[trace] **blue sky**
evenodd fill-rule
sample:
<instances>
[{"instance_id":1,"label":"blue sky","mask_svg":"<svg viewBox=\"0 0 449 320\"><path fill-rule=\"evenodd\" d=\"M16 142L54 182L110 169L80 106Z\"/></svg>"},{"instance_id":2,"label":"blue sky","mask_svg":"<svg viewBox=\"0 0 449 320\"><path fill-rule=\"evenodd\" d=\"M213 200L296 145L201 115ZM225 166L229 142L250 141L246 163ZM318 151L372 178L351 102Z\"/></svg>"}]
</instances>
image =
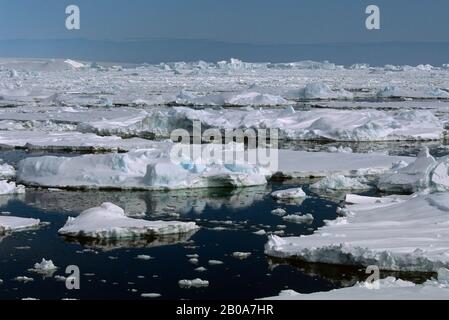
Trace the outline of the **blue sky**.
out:
<instances>
[{"instance_id":1,"label":"blue sky","mask_svg":"<svg viewBox=\"0 0 449 320\"><path fill-rule=\"evenodd\" d=\"M72 38L107 39L117 40L135 38L204 39L230 42L271 44L286 43L372 42L383 41L449 41L449 1L445 0L298 0L106 0L0 0L0 39L39 39ZM82 22L81 30L69 32L64 28L65 14L65 7L70 4L80 5ZM368 4L380 5L382 27L381 31L367 31L364 27L365 9Z\"/></svg>"}]
</instances>

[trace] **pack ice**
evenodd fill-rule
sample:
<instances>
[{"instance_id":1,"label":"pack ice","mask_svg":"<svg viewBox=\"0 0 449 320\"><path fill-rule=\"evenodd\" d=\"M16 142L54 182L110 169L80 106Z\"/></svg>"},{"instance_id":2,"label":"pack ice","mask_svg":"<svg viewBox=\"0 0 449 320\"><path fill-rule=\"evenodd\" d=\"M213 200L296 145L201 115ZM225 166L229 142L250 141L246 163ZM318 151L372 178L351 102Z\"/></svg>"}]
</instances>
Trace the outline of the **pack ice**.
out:
<instances>
[{"instance_id":1,"label":"pack ice","mask_svg":"<svg viewBox=\"0 0 449 320\"><path fill-rule=\"evenodd\" d=\"M123 209L111 203L103 203L101 206L89 209L83 212L75 218L69 217L66 223L58 232L62 235L72 237L98 238L119 239L147 237L188 233L199 228L194 222L160 221L151 221L139 219L135 219L127 217Z\"/></svg>"},{"instance_id":2,"label":"pack ice","mask_svg":"<svg viewBox=\"0 0 449 320\"><path fill-rule=\"evenodd\" d=\"M440 268L449 266L449 228L448 230L449 198L449 193L436 193L432 194L416 194L409 196L392 196L381 198L346 195L347 206L339 212L344 216L338 218L334 221L326 221L326 225L316 231L313 235L297 237L286 237L270 236L269 240L265 247L265 253L273 257L288 258L292 257L311 262L315 262L346 265L359 265L364 266L375 265L384 270L435 272Z\"/></svg>"}]
</instances>

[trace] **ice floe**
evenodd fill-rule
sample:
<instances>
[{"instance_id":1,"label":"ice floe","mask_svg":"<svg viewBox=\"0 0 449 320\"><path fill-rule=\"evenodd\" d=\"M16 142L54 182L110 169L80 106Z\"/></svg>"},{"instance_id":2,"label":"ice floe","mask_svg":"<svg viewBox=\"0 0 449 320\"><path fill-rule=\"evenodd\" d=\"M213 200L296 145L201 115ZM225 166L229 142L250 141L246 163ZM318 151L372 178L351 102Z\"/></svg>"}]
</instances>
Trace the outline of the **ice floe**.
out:
<instances>
[{"instance_id":1,"label":"ice floe","mask_svg":"<svg viewBox=\"0 0 449 320\"><path fill-rule=\"evenodd\" d=\"M209 285L209 281L196 278L198 279L188 280L180 280L178 283L181 288L189 289L192 288L199 288L208 287Z\"/></svg>"},{"instance_id":2,"label":"ice floe","mask_svg":"<svg viewBox=\"0 0 449 320\"><path fill-rule=\"evenodd\" d=\"M438 279L429 280L422 284L417 284L392 277L378 280L373 283L360 282L351 287L332 290L328 292L319 292L308 294L301 294L292 290L284 290L277 296L263 299L266 300L449 300L449 287L444 277L439 276L445 271L440 271L438 275Z\"/></svg>"},{"instance_id":3,"label":"ice floe","mask_svg":"<svg viewBox=\"0 0 449 320\"><path fill-rule=\"evenodd\" d=\"M287 215L282 217L282 219L288 222L296 223L301 224L305 224L303 223L309 224L313 222L314 218L311 214L303 214L305 215L297 214L293 214L291 215Z\"/></svg>"},{"instance_id":4,"label":"ice floe","mask_svg":"<svg viewBox=\"0 0 449 320\"><path fill-rule=\"evenodd\" d=\"M75 218L69 218L65 225L58 231L61 235L73 237L98 238L110 238L117 239L147 237L155 237L161 235L180 234L189 232L198 229L198 226L193 222L161 221L151 221L138 219L134 219L127 217L121 208L111 203L104 203L99 207L92 208L83 212Z\"/></svg>"},{"instance_id":5,"label":"ice floe","mask_svg":"<svg viewBox=\"0 0 449 320\"><path fill-rule=\"evenodd\" d=\"M40 263L35 263L33 268L28 270L30 271L41 274L46 275L52 275L58 268L59 267L55 266L52 260L45 260L44 257Z\"/></svg>"},{"instance_id":6,"label":"ice floe","mask_svg":"<svg viewBox=\"0 0 449 320\"><path fill-rule=\"evenodd\" d=\"M427 195L395 196L384 198L361 197L352 195L347 195L347 202L353 203L347 205L344 217L340 217L333 221L327 221L325 226L317 230L313 235L298 237L290 237L282 238L275 236L270 236L269 241L266 245L265 252L270 256L283 258L294 257L305 261L347 265L377 265L380 269L389 270L435 272L440 268L449 266L449 249L448 242L449 232L447 226L448 221L449 193L436 193Z\"/></svg>"},{"instance_id":7,"label":"ice floe","mask_svg":"<svg viewBox=\"0 0 449 320\"><path fill-rule=\"evenodd\" d=\"M38 227L41 223L39 219L24 218L11 216L0 216L0 233L4 232L17 231Z\"/></svg>"},{"instance_id":8,"label":"ice floe","mask_svg":"<svg viewBox=\"0 0 449 320\"><path fill-rule=\"evenodd\" d=\"M258 166L249 164L225 163L214 158L204 159L200 153L198 161L189 159L177 163L171 159L169 150L173 144L167 143L159 143L160 148L137 150L122 154L88 155L76 157L41 157L24 159L19 164L17 175L18 180L31 184L49 187L67 188L128 189L155 190L218 187L238 187L264 185L269 172Z\"/></svg>"},{"instance_id":9,"label":"ice floe","mask_svg":"<svg viewBox=\"0 0 449 320\"><path fill-rule=\"evenodd\" d=\"M306 193L301 189L303 188L290 188L292 189L280 190L276 191L272 193L271 194L272 197L279 200L288 199L304 198L307 197Z\"/></svg>"}]
</instances>

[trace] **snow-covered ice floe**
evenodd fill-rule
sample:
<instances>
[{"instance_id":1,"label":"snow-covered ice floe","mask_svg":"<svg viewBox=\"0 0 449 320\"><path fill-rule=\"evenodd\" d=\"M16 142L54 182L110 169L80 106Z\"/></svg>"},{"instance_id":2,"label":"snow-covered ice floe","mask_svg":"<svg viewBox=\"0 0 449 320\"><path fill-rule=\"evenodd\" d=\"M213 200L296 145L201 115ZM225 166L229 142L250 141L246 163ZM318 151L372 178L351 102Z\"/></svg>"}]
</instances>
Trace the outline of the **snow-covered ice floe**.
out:
<instances>
[{"instance_id":1,"label":"snow-covered ice floe","mask_svg":"<svg viewBox=\"0 0 449 320\"><path fill-rule=\"evenodd\" d=\"M449 158L447 156L437 159L430 155L427 147L424 147L418 155L415 161L407 165L401 165L382 175L380 177L377 185L380 190L391 192L415 192L428 189L431 191L449 191Z\"/></svg>"},{"instance_id":2,"label":"snow-covered ice floe","mask_svg":"<svg viewBox=\"0 0 449 320\"><path fill-rule=\"evenodd\" d=\"M155 190L218 187L243 187L265 185L270 176L289 178L312 177L324 177L334 174L349 176L355 176L376 175L390 170L394 163L399 162L406 164L411 162L416 158L384 155L373 153L369 154L310 152L286 150L279 150L277 160L279 161L277 171L257 164L245 163L229 163L217 161L212 158L203 157L192 160L188 158L184 161L178 162L172 161L170 155L173 145L169 142L153 142L154 148L131 151L127 153L86 155L75 157L62 157L48 156L23 159L18 166L17 177L18 181L30 185L59 188L125 189ZM223 145L217 149L225 154L229 152L239 154L239 149Z\"/></svg>"},{"instance_id":3,"label":"snow-covered ice floe","mask_svg":"<svg viewBox=\"0 0 449 320\"><path fill-rule=\"evenodd\" d=\"M256 165L234 162L226 163L225 159L206 158L206 153L199 152L197 158L188 156L184 160L174 161L171 152L173 144L168 142L154 143L155 148L138 150L120 154L88 155L76 157L41 157L24 159L20 162L17 174L18 180L31 184L50 187L69 188L126 189L155 190L219 187L241 187L263 185L267 182L266 177L270 172ZM227 144L213 149L219 152L240 152Z\"/></svg>"},{"instance_id":4,"label":"snow-covered ice floe","mask_svg":"<svg viewBox=\"0 0 449 320\"><path fill-rule=\"evenodd\" d=\"M281 292L279 296L265 298L262 300L449 300L449 284L447 281L447 275L449 271L446 269L441 269L438 273L438 279L429 280L422 284L417 284L392 277L378 280L372 283L360 282L351 287L332 290L328 292L319 292L308 294L301 294L292 290L285 290Z\"/></svg>"},{"instance_id":5,"label":"snow-covered ice floe","mask_svg":"<svg viewBox=\"0 0 449 320\"><path fill-rule=\"evenodd\" d=\"M139 219L135 219L127 217L123 209L111 203L103 203L101 206L89 209L83 212L75 218L70 217L64 226L58 231L60 235L71 237L96 238L118 239L150 237L154 237L167 235L188 233L199 228L194 222L162 221L151 221Z\"/></svg>"},{"instance_id":6,"label":"snow-covered ice floe","mask_svg":"<svg viewBox=\"0 0 449 320\"><path fill-rule=\"evenodd\" d=\"M448 226L449 202L449 193L436 193L428 195L424 194L408 196L393 196L382 198L376 198L348 195L346 199L348 205L339 213L345 215L333 221L326 221L326 225L316 231L313 235L297 237L284 237L270 236L269 240L265 247L266 255L282 258L297 258L304 261L346 265L359 265L363 266L376 265L381 269L388 270L435 272L440 268L449 266L449 230Z\"/></svg>"},{"instance_id":7,"label":"snow-covered ice floe","mask_svg":"<svg viewBox=\"0 0 449 320\"><path fill-rule=\"evenodd\" d=\"M16 231L19 231L27 229L34 228L38 227L41 223L39 219L23 218L11 216L0 216L0 233Z\"/></svg>"}]
</instances>

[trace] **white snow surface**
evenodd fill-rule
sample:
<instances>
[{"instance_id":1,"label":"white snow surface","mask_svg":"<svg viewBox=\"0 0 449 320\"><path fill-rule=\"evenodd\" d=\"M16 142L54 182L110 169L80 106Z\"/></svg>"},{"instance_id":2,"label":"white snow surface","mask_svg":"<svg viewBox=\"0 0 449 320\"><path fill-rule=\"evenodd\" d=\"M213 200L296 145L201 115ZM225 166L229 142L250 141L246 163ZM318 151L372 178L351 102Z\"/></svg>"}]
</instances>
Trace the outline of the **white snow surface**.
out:
<instances>
[{"instance_id":1,"label":"white snow surface","mask_svg":"<svg viewBox=\"0 0 449 320\"><path fill-rule=\"evenodd\" d=\"M22 185L16 185L16 183L12 181L10 182L9 182L6 180L1 180L0 183L0 196L5 195L21 194L25 193L25 187Z\"/></svg>"},{"instance_id":2,"label":"white snow surface","mask_svg":"<svg viewBox=\"0 0 449 320\"><path fill-rule=\"evenodd\" d=\"M283 258L292 257L311 262L316 262L346 265L360 265L365 266L376 265L385 270L392 270L434 272L440 268L449 266L449 247L448 243L449 233L448 229L449 193L435 193L433 194L417 194L410 196L393 196L385 198L375 198L347 195L347 202L351 202L345 209L346 216L338 218L334 221L327 221L325 226L319 229L312 235L307 236L282 238L271 235L265 249L267 255Z\"/></svg>"},{"instance_id":3,"label":"white snow surface","mask_svg":"<svg viewBox=\"0 0 449 320\"><path fill-rule=\"evenodd\" d=\"M151 221L139 219L135 219L127 217L123 209L111 203L103 203L101 206L89 209L83 212L75 218L70 217L64 226L58 232L62 235L73 237L100 238L115 239L137 238L147 236L158 236L178 234L184 234L200 228L193 222L163 221Z\"/></svg>"}]
</instances>

